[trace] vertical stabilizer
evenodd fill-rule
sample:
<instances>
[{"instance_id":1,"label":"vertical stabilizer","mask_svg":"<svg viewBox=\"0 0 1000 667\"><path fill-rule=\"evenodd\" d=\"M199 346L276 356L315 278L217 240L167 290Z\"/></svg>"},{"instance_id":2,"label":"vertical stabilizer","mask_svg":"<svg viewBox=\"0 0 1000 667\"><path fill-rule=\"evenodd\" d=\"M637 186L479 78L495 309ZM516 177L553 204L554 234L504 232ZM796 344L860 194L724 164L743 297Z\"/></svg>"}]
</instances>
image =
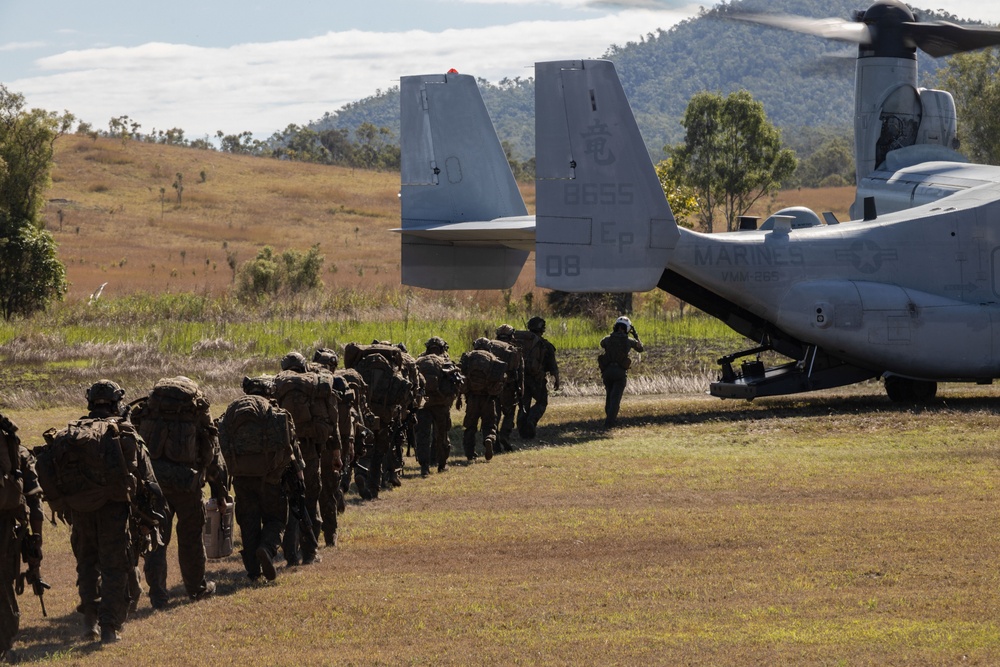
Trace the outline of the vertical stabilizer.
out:
<instances>
[{"instance_id":1,"label":"vertical stabilizer","mask_svg":"<svg viewBox=\"0 0 1000 667\"><path fill-rule=\"evenodd\" d=\"M401 78L401 181L402 239L401 269L403 284L439 289L496 289L510 287L516 280L529 252L497 244L460 244L405 233L407 229L418 230L449 224L527 215L526 208L473 76L451 74L408 76Z\"/></svg>"},{"instance_id":2,"label":"vertical stabilizer","mask_svg":"<svg viewBox=\"0 0 1000 667\"><path fill-rule=\"evenodd\" d=\"M656 286L680 235L612 62L606 61L564 61L536 63L536 162L537 186L536 245L536 283L540 286L567 291L648 291Z\"/></svg>"}]
</instances>

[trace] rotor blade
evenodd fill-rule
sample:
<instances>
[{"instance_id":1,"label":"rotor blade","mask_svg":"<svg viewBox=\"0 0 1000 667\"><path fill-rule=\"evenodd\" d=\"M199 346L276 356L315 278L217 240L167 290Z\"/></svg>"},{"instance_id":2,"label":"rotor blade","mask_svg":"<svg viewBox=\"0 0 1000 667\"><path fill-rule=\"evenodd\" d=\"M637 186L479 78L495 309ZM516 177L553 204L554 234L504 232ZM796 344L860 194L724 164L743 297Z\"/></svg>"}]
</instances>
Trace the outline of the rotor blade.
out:
<instances>
[{"instance_id":1,"label":"rotor blade","mask_svg":"<svg viewBox=\"0 0 1000 667\"><path fill-rule=\"evenodd\" d=\"M872 36L869 26L865 24L833 18L823 19L815 19L791 15L777 14L730 14L729 17L744 21L752 22L824 38L861 44L871 44Z\"/></svg>"},{"instance_id":2,"label":"rotor blade","mask_svg":"<svg viewBox=\"0 0 1000 667\"><path fill-rule=\"evenodd\" d=\"M905 22L904 24L908 36L916 46L933 57L940 57L1000 45L1000 30L991 28L967 27L944 21L934 21L930 22Z\"/></svg>"}]
</instances>

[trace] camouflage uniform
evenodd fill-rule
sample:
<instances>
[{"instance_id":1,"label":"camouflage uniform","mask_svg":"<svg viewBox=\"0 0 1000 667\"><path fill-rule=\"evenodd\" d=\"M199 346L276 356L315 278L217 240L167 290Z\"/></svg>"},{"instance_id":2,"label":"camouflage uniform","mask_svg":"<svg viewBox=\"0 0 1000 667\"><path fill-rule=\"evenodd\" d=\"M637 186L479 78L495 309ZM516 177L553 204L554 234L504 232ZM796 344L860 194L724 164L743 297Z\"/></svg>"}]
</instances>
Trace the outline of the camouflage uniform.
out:
<instances>
[{"instance_id":1,"label":"camouflage uniform","mask_svg":"<svg viewBox=\"0 0 1000 667\"><path fill-rule=\"evenodd\" d=\"M140 466L148 461L142 439L129 421L121 419L120 402L125 392L115 383L102 379L87 391L89 415L83 419L113 422L118 432L122 458L129 481L129 490L115 486L98 487L60 499L46 487L46 497L55 512L68 510L72 527L70 541L77 564L77 585L80 598L78 609L84 616L85 637L105 643L119 641L118 632L126 621L136 582L136 564L130 522L131 509L129 499L139 484L156 483L152 472ZM46 432L46 440L59 437L53 429Z\"/></svg>"},{"instance_id":2,"label":"camouflage uniform","mask_svg":"<svg viewBox=\"0 0 1000 667\"><path fill-rule=\"evenodd\" d=\"M635 340L629 339L629 330L634 331L628 318L623 317L616 321L612 333L601 340L600 345L604 352L598 359L606 394L605 410L606 416L605 427L614 426L619 412L621 400L627 383L627 371L631 364L630 355L631 349L641 353L644 349L637 336Z\"/></svg>"},{"instance_id":3,"label":"camouflage uniform","mask_svg":"<svg viewBox=\"0 0 1000 667\"><path fill-rule=\"evenodd\" d=\"M523 439L530 439L535 437L537 425L546 411L548 400L547 375L552 375L554 380L554 389L558 391L560 387L560 380L554 345L544 338L545 320L540 317L533 317L528 323L528 330L538 336L542 347L541 364L539 369L530 368L526 359L525 366L524 391L519 408L517 422L519 433Z\"/></svg>"},{"instance_id":4,"label":"camouflage uniform","mask_svg":"<svg viewBox=\"0 0 1000 667\"><path fill-rule=\"evenodd\" d=\"M323 450L320 459L320 475L321 479L319 503L322 517L321 529L327 546L335 546L337 542L338 513L343 512L344 502L340 484L343 471L350 462L353 455L353 427L345 437L344 429L349 425L349 404L344 400L343 393L345 389L342 382L335 381L334 387L337 395L337 433ZM327 348L319 348L313 354L313 368L335 375L339 362L339 357L335 351Z\"/></svg>"},{"instance_id":5,"label":"camouflage uniform","mask_svg":"<svg viewBox=\"0 0 1000 667\"><path fill-rule=\"evenodd\" d=\"M217 432L208 411L208 402L198 393L199 412L194 425L196 434L197 460L193 462L174 461L166 457L162 443L156 447L159 451L153 453L153 468L167 502L166 512L161 526L164 546L169 545L175 519L177 523L177 552L179 565L186 593L192 600L199 600L214 594L215 583L206 579L206 555L203 539L203 532L206 519L202 490L205 481L210 484L213 496L223 504L231 503L226 490L226 473L218 445ZM166 548L151 552L145 560L144 572L151 604L156 609L166 608L169 596L166 583L168 570ZM145 426L149 418L148 403L139 405L132 414L141 434L148 440L150 434ZM179 377L173 379L195 384L187 378Z\"/></svg>"},{"instance_id":6,"label":"camouflage uniform","mask_svg":"<svg viewBox=\"0 0 1000 667\"><path fill-rule=\"evenodd\" d=\"M369 410L368 403L370 396L369 388L361 374L354 369L339 369L335 376L346 384L347 388L342 397L347 401L338 406L339 426L343 453L345 438L350 442L350 455L344 455L344 465L341 477L339 503L343 503L343 494L347 492L350 486L351 479L360 459L368 454L374 432L369 428L374 416ZM341 409L346 405L347 409Z\"/></svg>"},{"instance_id":7,"label":"camouflage uniform","mask_svg":"<svg viewBox=\"0 0 1000 667\"><path fill-rule=\"evenodd\" d=\"M0 511L0 662L4 661L19 629L19 608L15 591L15 581L19 574L23 554L30 568L37 568L42 558L42 526L44 519L41 504L41 495L32 457L21 444L16 434L17 426L0 414L0 442L3 446L0 456L11 471L3 477L3 496L18 505L10 509Z\"/></svg>"},{"instance_id":8,"label":"camouflage uniform","mask_svg":"<svg viewBox=\"0 0 1000 667\"><path fill-rule=\"evenodd\" d=\"M482 432L485 457L487 461L492 460L496 438L496 399L502 387L496 387L496 391L473 389L473 379L470 375L471 352L467 352L460 358L460 368L468 381L465 388L466 410L464 420L463 449L468 460L472 461L478 457L475 452L477 425ZM475 341L474 349L486 351L489 341L483 337ZM501 362L489 352L496 364Z\"/></svg>"},{"instance_id":9,"label":"camouflage uniform","mask_svg":"<svg viewBox=\"0 0 1000 667\"><path fill-rule=\"evenodd\" d=\"M282 472L286 467L301 459L291 426L291 420L269 396L258 396L254 399L237 399L237 401L248 400L267 401L274 412L286 415L290 452L283 452L286 456L290 453L291 460L276 460L262 457L251 459L245 464L227 459L227 465L234 473L231 478L237 501L235 507L235 518L240 528L242 546L241 557L248 576L252 580L258 579L262 573L268 581L277 577L273 561L281 542L288 515L288 502L282 487ZM225 415L231 414L228 408L223 419L219 421L220 431L226 430ZM227 456L233 456L232 449L226 449ZM250 394L248 387L244 384L244 391ZM231 434L227 443L233 439Z\"/></svg>"},{"instance_id":10,"label":"camouflage uniform","mask_svg":"<svg viewBox=\"0 0 1000 667\"><path fill-rule=\"evenodd\" d=\"M332 484L333 472L337 473L339 484L339 471L341 466L340 443L337 415L335 411L331 416L332 433L322 442L312 437L297 436L297 443L304 464L303 475L305 490L305 503L314 536L317 540L325 523L332 534L336 532L337 521L335 501L332 501L332 494L324 494L322 490L324 481L321 470L325 464L328 469L325 478ZM289 512L282 547L288 565L310 564L319 560L312 542L302 535L299 521ZM333 386L333 376L324 366L317 364L308 364L301 354L292 351L282 359L281 370L301 373L312 372L329 376L329 383ZM336 411L336 401L326 407ZM321 499L330 499L321 506Z\"/></svg>"},{"instance_id":11,"label":"camouflage uniform","mask_svg":"<svg viewBox=\"0 0 1000 667\"><path fill-rule=\"evenodd\" d=\"M421 469L421 475L425 477L429 474L431 465L436 463L438 472L444 472L447 468L447 462L451 449L449 434L452 426L451 417L451 408L456 395L462 391L461 375L455 385L456 394L443 393L439 390L434 392L428 391L423 404L416 413L416 456ZM435 355L440 357L447 363L452 363L448 354L448 345L442 338L434 336L425 343L425 351L420 357ZM453 374L458 370L455 366Z\"/></svg>"},{"instance_id":12,"label":"camouflage uniform","mask_svg":"<svg viewBox=\"0 0 1000 667\"><path fill-rule=\"evenodd\" d=\"M514 341L514 330L512 326L505 324L497 328L496 333L498 341L514 346L515 354L514 360L509 364L508 376L503 389L497 401L497 408L498 430L497 435L498 451L513 451L514 447L510 440L515 425L517 408L524 391L524 367L523 358Z\"/></svg>"}]
</instances>

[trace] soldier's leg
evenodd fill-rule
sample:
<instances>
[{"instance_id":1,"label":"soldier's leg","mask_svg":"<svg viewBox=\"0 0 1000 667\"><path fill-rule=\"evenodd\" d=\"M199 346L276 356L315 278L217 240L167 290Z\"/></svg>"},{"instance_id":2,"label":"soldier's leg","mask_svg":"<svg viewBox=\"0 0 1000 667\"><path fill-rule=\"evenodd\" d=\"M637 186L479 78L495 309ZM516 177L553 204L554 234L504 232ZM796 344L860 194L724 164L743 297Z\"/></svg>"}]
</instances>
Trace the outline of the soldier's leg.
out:
<instances>
[{"instance_id":1,"label":"soldier's leg","mask_svg":"<svg viewBox=\"0 0 1000 667\"><path fill-rule=\"evenodd\" d=\"M5 512L0 521L0 659L11 647L19 628L19 610L14 588L15 579L19 573L20 565L20 551L15 539L15 524L13 512Z\"/></svg>"},{"instance_id":2,"label":"soldier's leg","mask_svg":"<svg viewBox=\"0 0 1000 667\"><path fill-rule=\"evenodd\" d=\"M286 515L286 521L281 545L287 566L295 566L301 564L301 534L298 520L289 511Z\"/></svg>"},{"instance_id":3,"label":"soldier's leg","mask_svg":"<svg viewBox=\"0 0 1000 667\"><path fill-rule=\"evenodd\" d=\"M534 403L531 407L528 417L528 421L530 426L530 431L533 437L537 429L537 425L544 415L547 408L548 400L548 391L547 382L545 381L535 387L534 396Z\"/></svg>"},{"instance_id":4,"label":"soldier's leg","mask_svg":"<svg viewBox=\"0 0 1000 667\"><path fill-rule=\"evenodd\" d=\"M175 509L173 503L173 494L165 491L167 502L164 519L161 524L161 534L164 545L146 556L143 568L151 605L155 609L162 609L167 605L168 597L166 582L168 566L166 557L167 547L171 540L175 515Z\"/></svg>"},{"instance_id":5,"label":"soldier's leg","mask_svg":"<svg viewBox=\"0 0 1000 667\"><path fill-rule=\"evenodd\" d=\"M384 459L388 456L391 445L390 421L388 413L383 420L380 414L380 428L376 431L374 442L371 450L370 465L365 481L368 497L373 500L378 497L382 476Z\"/></svg>"},{"instance_id":6,"label":"soldier's leg","mask_svg":"<svg viewBox=\"0 0 1000 667\"><path fill-rule=\"evenodd\" d=\"M605 371L602 378L606 389L606 402L605 406L606 418L605 425L610 427L615 424L619 411L622 398L627 382L627 372L619 366L615 365L611 365Z\"/></svg>"},{"instance_id":7,"label":"soldier's leg","mask_svg":"<svg viewBox=\"0 0 1000 667\"><path fill-rule=\"evenodd\" d=\"M319 503L321 492L320 463L320 458L318 454L305 460L304 478L306 507L314 533L314 537L318 538L320 529Z\"/></svg>"},{"instance_id":8,"label":"soldier's leg","mask_svg":"<svg viewBox=\"0 0 1000 667\"><path fill-rule=\"evenodd\" d=\"M438 471L441 472L445 470L447 466L447 462L451 452L451 446L449 437L449 433L451 428L450 407L445 405L433 408L431 412L431 419L433 427L433 441L434 461L438 467Z\"/></svg>"},{"instance_id":9,"label":"soldier's leg","mask_svg":"<svg viewBox=\"0 0 1000 667\"><path fill-rule=\"evenodd\" d=\"M177 541L179 565L185 588L189 596L196 599L209 595L214 591L214 583L210 584L205 580L206 560L203 538L204 527L206 518L201 489L193 491L186 491L174 494L170 502L174 505L177 519Z\"/></svg>"},{"instance_id":10,"label":"soldier's leg","mask_svg":"<svg viewBox=\"0 0 1000 667\"><path fill-rule=\"evenodd\" d=\"M541 385L536 382L525 380L524 391L519 408L517 423L519 434L523 439L530 439L535 438L537 419L533 421L533 417L537 412L537 404L541 397Z\"/></svg>"},{"instance_id":11,"label":"soldier's leg","mask_svg":"<svg viewBox=\"0 0 1000 667\"><path fill-rule=\"evenodd\" d=\"M510 439L514 426L516 405L517 403L513 387L506 385L498 401L498 422L497 441L505 451L512 451L513 449Z\"/></svg>"},{"instance_id":12,"label":"soldier's leg","mask_svg":"<svg viewBox=\"0 0 1000 667\"><path fill-rule=\"evenodd\" d=\"M331 547L336 541L338 508L336 495L340 488L340 472L334 470L334 453L341 451L325 448L320 458L320 467L321 483L319 504L322 517L321 526L326 545Z\"/></svg>"},{"instance_id":13,"label":"soldier's leg","mask_svg":"<svg viewBox=\"0 0 1000 667\"><path fill-rule=\"evenodd\" d=\"M474 394L467 395L465 416L463 422L464 431L463 440L463 450L468 460L471 461L475 459L476 435L479 422L481 409L479 396Z\"/></svg>"},{"instance_id":14,"label":"soldier's leg","mask_svg":"<svg viewBox=\"0 0 1000 667\"><path fill-rule=\"evenodd\" d=\"M260 506L262 482L261 478L233 477L233 485L236 497L235 512L235 518L240 530L242 545L241 556L249 578L255 579L260 576L260 566L257 560L256 552L261 543L262 523L262 514Z\"/></svg>"},{"instance_id":15,"label":"soldier's leg","mask_svg":"<svg viewBox=\"0 0 1000 667\"><path fill-rule=\"evenodd\" d=\"M274 578L276 574L273 564L273 558L282 539L282 531L285 526L289 515L287 499L283 492L280 484L264 484L260 491L260 513L262 524L259 547L256 552L258 563L262 571L269 580Z\"/></svg>"},{"instance_id":16,"label":"soldier's leg","mask_svg":"<svg viewBox=\"0 0 1000 667\"><path fill-rule=\"evenodd\" d=\"M98 528L98 554L101 577L100 589L101 597L98 613L103 642L108 634L116 632L121 629L127 618L130 601L128 592L129 572L133 567L130 551L130 540L128 528L129 507L125 502L110 502L96 512Z\"/></svg>"},{"instance_id":17,"label":"soldier's leg","mask_svg":"<svg viewBox=\"0 0 1000 667\"><path fill-rule=\"evenodd\" d=\"M498 402L495 397L484 397L481 419L481 425L483 436L485 457L487 461L491 460L493 456L496 443L496 429Z\"/></svg>"},{"instance_id":18,"label":"soldier's leg","mask_svg":"<svg viewBox=\"0 0 1000 667\"><path fill-rule=\"evenodd\" d=\"M435 425L434 408L424 407L417 411L415 431L415 453L417 461L420 466L422 476L426 476L429 472L429 468L432 461L432 442L437 439L432 435Z\"/></svg>"}]
</instances>

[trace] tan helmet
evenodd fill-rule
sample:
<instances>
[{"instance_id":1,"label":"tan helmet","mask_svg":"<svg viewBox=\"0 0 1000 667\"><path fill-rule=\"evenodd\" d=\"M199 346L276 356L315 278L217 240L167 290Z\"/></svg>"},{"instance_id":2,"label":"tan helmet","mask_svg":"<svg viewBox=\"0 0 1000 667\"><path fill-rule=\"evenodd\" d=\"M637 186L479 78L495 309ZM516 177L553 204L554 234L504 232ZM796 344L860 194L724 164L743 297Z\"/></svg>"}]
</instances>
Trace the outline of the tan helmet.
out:
<instances>
[{"instance_id":1,"label":"tan helmet","mask_svg":"<svg viewBox=\"0 0 1000 667\"><path fill-rule=\"evenodd\" d=\"M506 324L501 324L496 330L496 335L499 340L511 340L514 336L515 330L512 325Z\"/></svg>"},{"instance_id":2,"label":"tan helmet","mask_svg":"<svg viewBox=\"0 0 1000 667\"><path fill-rule=\"evenodd\" d=\"M292 370L298 372L305 372L306 360L303 355L298 352L294 351L285 355L282 359L280 365L282 371Z\"/></svg>"},{"instance_id":3,"label":"tan helmet","mask_svg":"<svg viewBox=\"0 0 1000 667\"><path fill-rule=\"evenodd\" d=\"M121 388L118 384L110 380L102 379L93 384L86 392L86 396L89 406L94 406L103 404L108 405L114 405L119 403L125 394L125 390Z\"/></svg>"}]
</instances>

